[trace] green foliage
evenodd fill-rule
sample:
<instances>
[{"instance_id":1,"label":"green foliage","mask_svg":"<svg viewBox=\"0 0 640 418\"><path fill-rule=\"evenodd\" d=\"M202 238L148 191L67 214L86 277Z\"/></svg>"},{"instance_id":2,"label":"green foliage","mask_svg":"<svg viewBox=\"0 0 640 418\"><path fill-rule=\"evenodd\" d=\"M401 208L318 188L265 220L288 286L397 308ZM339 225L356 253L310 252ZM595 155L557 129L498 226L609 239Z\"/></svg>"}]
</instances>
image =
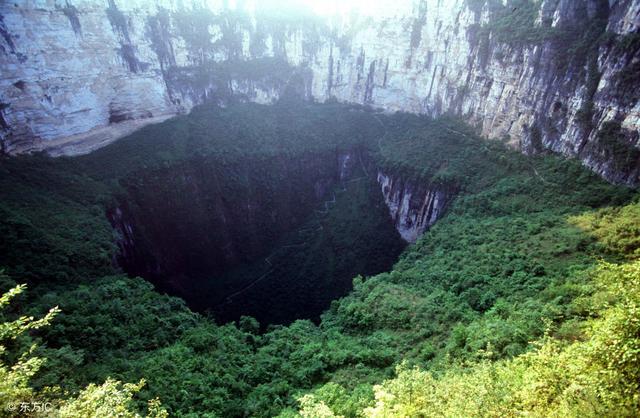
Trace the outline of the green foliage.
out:
<instances>
[{"instance_id":1,"label":"green foliage","mask_svg":"<svg viewBox=\"0 0 640 418\"><path fill-rule=\"evenodd\" d=\"M351 417L356 417L363 416L362 411L373 403L373 388L365 384L359 385L348 391L345 387L334 382L330 382L315 390L312 394L308 394L298 400L304 412L305 405L314 405L319 401L323 404L338 416Z\"/></svg>"},{"instance_id":2,"label":"green foliage","mask_svg":"<svg viewBox=\"0 0 640 418\"><path fill-rule=\"evenodd\" d=\"M603 124L598 132L594 146L598 152L602 154L605 159L613 161L614 168L618 170L624 170L634 166L640 159L640 149L636 148L631 139L626 136L627 130L623 129L619 121L608 121Z\"/></svg>"},{"instance_id":3,"label":"green foliage","mask_svg":"<svg viewBox=\"0 0 640 418\"><path fill-rule=\"evenodd\" d=\"M640 52L640 33L636 32L616 37L615 42L613 47L613 51L625 65L620 65L621 69L614 76L616 95L624 105L631 105L639 100L637 86L640 80L640 62L637 57Z\"/></svg>"},{"instance_id":4,"label":"green foliage","mask_svg":"<svg viewBox=\"0 0 640 418\"><path fill-rule=\"evenodd\" d=\"M501 144L481 140L470 127L453 118L442 118L434 120L410 114L398 113L390 117L383 125L385 131L383 137L378 140L378 163L384 168L395 174L417 179L421 182L455 186L460 185L471 187L478 177L476 173L482 173L490 167L497 170L506 170L504 163L512 163L506 159L512 158L517 161L516 153L509 154Z\"/></svg>"},{"instance_id":5,"label":"green foliage","mask_svg":"<svg viewBox=\"0 0 640 418\"><path fill-rule=\"evenodd\" d=\"M375 405L362 410L365 417L466 416L634 416L640 404L640 366L638 354L640 350L640 261L622 265L603 264L595 272L595 284L599 291L597 299L590 301L596 306L591 310L598 318L587 321L584 341L564 344L547 336L538 343L535 350L511 360L492 363L485 360L464 371L454 366L438 377L428 372L403 364L396 370L397 376L375 387ZM333 416L334 410L327 405L321 396L307 395L300 399L302 417L312 411L325 416ZM599 302L603 292L610 301L604 305Z\"/></svg>"},{"instance_id":6,"label":"green foliage","mask_svg":"<svg viewBox=\"0 0 640 418\"><path fill-rule=\"evenodd\" d=\"M491 53L490 40L515 47L526 47L543 44L548 45L554 65L559 72L571 70L583 75L583 68L586 63L596 61L599 47L608 43L612 35L606 32L608 21L609 5L604 1L599 1L590 6L594 10L587 12L586 5L576 8L576 13L584 13L584 20L577 23L565 23L559 26L552 26L549 19L538 20L542 3L537 0L512 0L505 2L473 0L467 0L467 6L478 15L485 5L489 13L489 20L482 25L476 24L470 27L470 34L479 44L479 54L483 67ZM593 81L589 79L588 84L587 104L581 116L590 120L588 112L593 93L591 92ZM600 77L594 71L590 71L588 77Z\"/></svg>"},{"instance_id":7,"label":"green foliage","mask_svg":"<svg viewBox=\"0 0 640 418\"><path fill-rule=\"evenodd\" d=\"M98 418L138 418L142 416L138 413L132 411L132 400L134 395L141 390L145 383L143 379L137 384L122 384L111 379L109 379L99 386L92 383L80 393L77 398L66 401L62 403L59 411L60 417L64 417L73 418L77 417ZM168 417L167 412L162 408L157 400L149 402L149 412L146 416L150 418L164 418Z\"/></svg>"},{"instance_id":8,"label":"green foliage","mask_svg":"<svg viewBox=\"0 0 640 418\"><path fill-rule=\"evenodd\" d=\"M55 287L50 290L40 286L39 306L32 308L36 312L40 312L43 306L49 306L54 301L60 304L62 312L52 326L43 331L42 336L48 344L40 350L41 355L52 359L53 364L44 366L42 372L33 380L36 387L57 384L68 390L76 390L90 382L104 379L108 374L119 373L129 368L127 363L137 355L170 345L186 331L197 323L197 317L187 309L183 301L154 293L152 285L140 279L132 279L120 276L111 276L97 279L89 285ZM106 363L110 364L108 371L103 367ZM69 368L75 372L68 375Z\"/></svg>"},{"instance_id":9,"label":"green foliage","mask_svg":"<svg viewBox=\"0 0 640 418\"><path fill-rule=\"evenodd\" d=\"M14 321L0 324L0 340L13 340L28 330L37 329L49 324L55 315L59 313L59 309L56 307L50 310L42 319L36 320L32 317L21 317ZM26 287L25 285L20 285L11 289L0 297L0 308L7 306L11 299L23 292Z\"/></svg>"},{"instance_id":10,"label":"green foliage","mask_svg":"<svg viewBox=\"0 0 640 418\"><path fill-rule=\"evenodd\" d=\"M10 274L28 281L45 279L66 280L103 275L113 272L111 259L114 249L112 232L103 212L103 204L108 199L107 188L75 170L73 163L69 162L70 167L63 167L67 160L57 162L47 157L37 155L18 158L1 157L0 162L0 186L2 198L0 202L0 234L4 237L0 242L0 262Z\"/></svg>"},{"instance_id":11,"label":"green foliage","mask_svg":"<svg viewBox=\"0 0 640 418\"><path fill-rule=\"evenodd\" d=\"M577 163L549 156L527 157L477 137L472 129L452 118L435 120L407 114L385 115L350 106L283 103L270 107L247 104L195 109L193 113L146 129L82 158L55 160L42 156L3 158L0 166L2 242L0 260L14 277L25 277L34 291L19 302L27 317L43 317L50 306L59 305L62 310L51 325L11 342L11 349L39 344L30 358L45 359L22 369L18 379L9 378L11 367L0 368L11 395L21 399L37 398L51 386L61 386L54 396L71 416L107 416L114 413L164 416L154 399L160 398L170 416L347 416L520 416L627 416L637 409L638 261L638 203L631 191L605 183ZM248 316L224 326L189 310L181 300L161 294L143 280L118 275L110 263L113 249L111 229L103 214L114 196L171 166L202 167L193 161L210 160L223 170L236 164L282 158L301 159L307 152L334 152L358 146L383 171L458 194L445 216L414 245L408 247L390 272L355 278L351 294L332 303L319 322L297 321L287 326L262 326ZM355 198L343 200L339 192L331 208L308 223L323 226L303 251L285 253L304 261L291 275L304 286L353 267L338 257L349 254L359 258L383 257L385 243L377 243L378 224L369 200L369 185L364 181L347 186ZM11 311L4 322L25 326L32 323ZM598 257L628 265L606 264L591 275ZM231 181L241 185L245 178L227 170ZM123 385L117 382L138 382L144 378L146 385ZM5 364L15 364L20 355L10 355ZM14 285L2 277L3 290ZM361 212L361 227L352 225ZM357 241L367 241L367 246L355 248Z\"/></svg>"},{"instance_id":12,"label":"green foliage","mask_svg":"<svg viewBox=\"0 0 640 418\"><path fill-rule=\"evenodd\" d=\"M52 409L56 409L56 416L73 418L80 417L142 417L133 409L132 396L142 388L144 381L140 381L139 385L126 384L110 379L100 386L93 384L82 390L77 397L59 401L50 397L60 391L56 388L45 388L38 393L29 386L30 381L47 360L33 355L37 347L32 344L28 351L20 354L12 365L5 363L7 341L12 342L21 338L30 331L49 326L56 315L60 315L60 309L56 306L40 319L22 316L12 321L6 321L4 315L0 317L3 321L0 325L0 361L0 404L3 408L0 412L0 416L11 416L17 413L24 417L23 405L27 406L27 413L36 411L40 408L46 408L47 413ZM25 286L21 285L11 289L0 297L0 308L6 309L9 302L24 291ZM152 399L148 405L148 417L166 418L167 414L157 399ZM39 412L33 416L40 416ZM0 276L4 275L0 270Z\"/></svg>"},{"instance_id":13,"label":"green foliage","mask_svg":"<svg viewBox=\"0 0 640 418\"><path fill-rule=\"evenodd\" d=\"M197 107L188 115L176 117L160 124L148 126L117 142L90 154L70 160L81 167L84 174L98 181L106 181L125 178L142 170L146 171L166 167L176 163L204 157L218 159L220 164L241 163L250 158L267 159L273 157L298 156L308 153L322 151L345 150L376 137L377 129L372 115L362 111L359 107L334 104L325 106L299 102L286 102L271 107L249 103L239 103L224 107L210 106ZM265 65L271 65L269 60L265 60ZM56 165L59 169L65 165Z\"/></svg>"},{"instance_id":14,"label":"green foliage","mask_svg":"<svg viewBox=\"0 0 640 418\"><path fill-rule=\"evenodd\" d=\"M527 0L510 1L492 20L490 24L490 29L498 42L504 42L514 44L522 44L537 43L548 39L552 34L549 29L534 25L540 5L535 1Z\"/></svg>"},{"instance_id":15,"label":"green foliage","mask_svg":"<svg viewBox=\"0 0 640 418\"><path fill-rule=\"evenodd\" d=\"M341 416L335 415L328 406L321 401L320 402L316 401L313 397L309 395L305 395L298 400L301 406L300 415L304 418L344 418Z\"/></svg>"},{"instance_id":16,"label":"green foliage","mask_svg":"<svg viewBox=\"0 0 640 418\"><path fill-rule=\"evenodd\" d=\"M333 300L347 293L351 288L352 278L358 274L369 275L380 273L393 264L405 246L388 217L388 209L379 195L379 186L372 177L367 175L358 162L349 179L329 192L322 208L316 211L302 225L271 246L273 250L267 255L268 263L262 258L254 263L231 269L223 275L214 278L208 283L200 283L200 293L220 294L221 283L228 283L229 288L238 288L238 283L250 283L260 278L259 282L234 298L245 314L255 316L268 324L287 323L301 311L309 318L317 319ZM237 307L228 305L220 308L220 316L225 318L225 310L231 313ZM252 300L266 300L262 303L251 303Z\"/></svg>"},{"instance_id":17,"label":"green foliage","mask_svg":"<svg viewBox=\"0 0 640 418\"><path fill-rule=\"evenodd\" d=\"M640 225L638 221L640 218L640 203L636 202L622 207L611 207L602 209L594 212L590 212L570 218L570 222L581 228L597 238L597 243L602 246L607 253L615 255L622 258L640 258Z\"/></svg>"},{"instance_id":18,"label":"green foliage","mask_svg":"<svg viewBox=\"0 0 640 418\"><path fill-rule=\"evenodd\" d=\"M14 341L29 331L48 325L59 311L57 308L53 308L43 317L37 320L32 317L22 316L14 320L8 320L2 312L0 327L0 404L3 408L0 412L0 417L12 411L6 409L9 405L16 409L23 402L31 402L37 397L29 385L29 381L42 365L44 360L32 355L36 347L32 345L26 352L13 354L17 359L11 363L7 363L7 344L15 344ZM13 288L0 296L0 309L5 310L12 299L21 294L25 289L24 284ZM0 271L0 276L4 276L4 272Z\"/></svg>"},{"instance_id":19,"label":"green foliage","mask_svg":"<svg viewBox=\"0 0 640 418\"><path fill-rule=\"evenodd\" d=\"M491 359L510 357L528 350L532 339L541 336L544 330L541 318L550 318L559 325L575 315L569 303L580 292L580 273L593 264L590 254L601 251L585 233L567 221L567 215L577 215L604 204L625 201L630 195L623 190L603 184L574 164L551 158L526 158L495 146L491 148L473 137L453 139L445 127L426 131L423 136L400 138L396 142L382 143L381 159L396 170L402 170L401 162L417 165L420 158L427 160L426 174L439 178L444 167L457 175L447 177L466 193L456 201L445 217L404 253L392 272L356 282L352 293L333 306L323 321L353 332L365 334L378 329L394 331L393 341L411 362L436 367L446 367L448 359L475 360L491 347Z\"/></svg>"},{"instance_id":20,"label":"green foliage","mask_svg":"<svg viewBox=\"0 0 640 418\"><path fill-rule=\"evenodd\" d=\"M269 89L286 86L295 74L295 69L281 58L266 57L257 58L247 61L237 58L231 58L227 60L218 62L214 61L206 62L195 66L183 68L174 67L168 68L168 77L176 86L192 86L203 92L214 91L217 98L224 100L237 100L238 92L232 93L230 89L230 82L248 83L259 86L264 85Z\"/></svg>"}]
</instances>

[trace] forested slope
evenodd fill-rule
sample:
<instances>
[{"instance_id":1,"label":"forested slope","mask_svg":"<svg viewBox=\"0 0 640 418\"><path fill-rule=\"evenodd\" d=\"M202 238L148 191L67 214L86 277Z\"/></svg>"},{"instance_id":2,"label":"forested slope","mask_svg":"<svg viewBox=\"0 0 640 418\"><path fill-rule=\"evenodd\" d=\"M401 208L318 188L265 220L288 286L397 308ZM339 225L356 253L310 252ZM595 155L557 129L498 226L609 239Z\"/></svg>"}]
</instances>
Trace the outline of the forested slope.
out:
<instances>
[{"instance_id":1,"label":"forested slope","mask_svg":"<svg viewBox=\"0 0 640 418\"><path fill-rule=\"evenodd\" d=\"M318 106L300 110L332 115L291 126L314 130L318 146L357 133L373 164L426 184L443 185L458 193L447 214L414 245L408 247L390 272L354 279L354 290L332 304L318 323L302 319L289 325L267 326L247 317L226 325L190 310L181 299L160 294L144 279L127 277L111 265L116 249L106 212L130 167L160 167L191 152L218 153L225 158L239 158L245 151L241 142L210 143L210 148L192 146L194 137L173 129L189 122L187 117L143 132L83 158L53 160L42 156L3 159L0 164L1 262L10 278L2 277L2 292L25 281L30 287L3 310L3 323L23 315L43 316L54 305L62 309L46 326L25 331L17 338L3 332L1 378L25 371L11 368L34 342L40 346L28 356L47 360L16 380L7 402L47 399L69 416L96 416L95 405L107 399L132 411L160 415L156 402L146 403L158 397L170 416L377 416L513 416L528 413L534 416L633 416L638 409L639 293L640 203L635 192L608 184L574 162L551 156L527 157L507 149L503 144L479 139L472 129L453 119L434 120L406 114L385 115L331 104L333 110ZM73 401L67 401L90 383L103 384L109 377L124 382L147 381L143 387L122 387L109 380L101 391L92 386ZM275 107L272 114L286 122L291 110ZM274 144L267 139L259 153L277 149L278 135ZM284 150L296 149L295 134ZM340 138L342 124L353 127ZM256 145L259 130L246 145ZM232 107L224 112L242 112L246 109ZM198 140L207 145L206 130ZM216 121L216 110L207 114Z\"/></svg>"}]
</instances>

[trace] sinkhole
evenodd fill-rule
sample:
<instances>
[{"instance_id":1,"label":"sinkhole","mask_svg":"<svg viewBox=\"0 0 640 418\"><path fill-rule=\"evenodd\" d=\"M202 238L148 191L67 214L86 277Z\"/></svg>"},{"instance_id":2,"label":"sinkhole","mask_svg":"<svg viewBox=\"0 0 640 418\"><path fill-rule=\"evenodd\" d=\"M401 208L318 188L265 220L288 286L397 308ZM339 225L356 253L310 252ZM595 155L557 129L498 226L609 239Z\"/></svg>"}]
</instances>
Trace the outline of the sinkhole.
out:
<instances>
[{"instance_id":1,"label":"sinkhole","mask_svg":"<svg viewBox=\"0 0 640 418\"><path fill-rule=\"evenodd\" d=\"M117 235L117 263L128 275L146 278L160 290L183 298L193 310L211 314L220 323L237 320L242 316L253 316L263 325L286 324L298 319L318 320L321 313L330 307L332 301L348 293L356 275L370 275L389 270L406 244L396 230L376 177L377 167L367 144L376 133L371 131L372 124L362 119L363 112L314 107L313 114L262 106L256 114L252 105L245 105L240 109L197 110L158 129L144 130L134 138L120 141L108 150L95 153L98 159L101 152L121 156L113 163L124 166L128 157L135 169L120 168L127 174L118 179L118 192L106 214ZM132 155L143 155L154 162L142 163ZM147 143L155 149L152 158L145 154ZM170 127L172 140L166 140Z\"/></svg>"}]
</instances>

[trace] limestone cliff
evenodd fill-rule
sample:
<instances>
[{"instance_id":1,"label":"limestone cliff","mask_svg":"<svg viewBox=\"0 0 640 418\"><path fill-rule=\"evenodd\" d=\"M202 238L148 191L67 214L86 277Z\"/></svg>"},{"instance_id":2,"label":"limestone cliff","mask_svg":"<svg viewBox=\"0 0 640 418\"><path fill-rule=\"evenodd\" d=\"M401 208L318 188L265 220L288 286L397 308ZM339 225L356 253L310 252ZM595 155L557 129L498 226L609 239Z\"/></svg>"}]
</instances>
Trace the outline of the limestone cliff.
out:
<instances>
[{"instance_id":1,"label":"limestone cliff","mask_svg":"<svg viewBox=\"0 0 640 418\"><path fill-rule=\"evenodd\" d=\"M412 181L396 175L389 174L379 171L377 177L378 182L381 187L385 202L389 209L390 215L395 224L397 230L405 241L413 243L431 226L442 216L456 193L444 187L431 186Z\"/></svg>"},{"instance_id":2,"label":"limestone cliff","mask_svg":"<svg viewBox=\"0 0 640 418\"><path fill-rule=\"evenodd\" d=\"M489 137L502 138L526 152L552 151L575 157L611 181L633 185L640 183L640 0L545 0L540 3L517 0L417 0L400 3L393 15L383 17L347 17L327 19L306 13L278 13L257 1L244 1L231 8L226 1L160 0L156 1L88 0L80 1L42 0L31 2L2 2L0 8L0 129L2 149L9 153L47 149L56 154L87 152L144 124L190 110L196 104L233 98L268 103L288 93L323 101L331 98L383 108L436 115L450 113L462 115Z\"/></svg>"}]
</instances>

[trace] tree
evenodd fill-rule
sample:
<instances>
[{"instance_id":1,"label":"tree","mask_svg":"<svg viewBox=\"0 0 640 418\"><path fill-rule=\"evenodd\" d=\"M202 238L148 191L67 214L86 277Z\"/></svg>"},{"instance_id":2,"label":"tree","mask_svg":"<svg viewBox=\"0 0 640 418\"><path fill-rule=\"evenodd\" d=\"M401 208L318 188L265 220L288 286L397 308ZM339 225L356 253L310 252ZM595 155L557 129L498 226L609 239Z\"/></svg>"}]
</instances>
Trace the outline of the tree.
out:
<instances>
[{"instance_id":1,"label":"tree","mask_svg":"<svg viewBox=\"0 0 640 418\"><path fill-rule=\"evenodd\" d=\"M12 365L5 362L6 352L6 343L15 340L27 331L43 327L49 323L60 310L55 306L42 318L37 320L32 317L22 316L15 320L0 323L0 405L7 405L7 410L0 411L0 415L10 413L12 409L16 409L25 402L32 403L37 396L28 385L30 379L39 369L45 360L32 355L36 347L34 344L26 352L19 355L18 360ZM26 285L19 285L14 287L0 297L0 309L4 309L11 301L25 290ZM0 275L2 279L6 278L0 269Z\"/></svg>"},{"instance_id":2,"label":"tree","mask_svg":"<svg viewBox=\"0 0 640 418\"><path fill-rule=\"evenodd\" d=\"M145 383L143 379L137 384L124 384L112 379L107 379L107 381L101 385L91 384L80 393L77 398L63 402L60 411L60 417L65 418L85 417L88 418L139 418L142 416L132 409L132 405L134 395L141 390ZM160 418L164 418L168 417L167 411L162 408L159 399L152 399L148 405L148 413L147 417Z\"/></svg>"},{"instance_id":3,"label":"tree","mask_svg":"<svg viewBox=\"0 0 640 418\"><path fill-rule=\"evenodd\" d=\"M108 418L112 417L137 418L142 416L132 406L133 397L145 384L143 379L137 384L125 384L109 378L101 385L91 384L75 398L61 401L54 401L46 398L46 393L55 388L45 388L39 394L28 385L30 380L47 359L33 355L37 345L32 344L26 352L19 354L14 364L9 364L6 360L7 355L6 344L16 340L29 331L49 325L59 311L57 305L39 320L32 317L22 316L12 321L4 319L0 326L0 404L6 407L0 411L0 417L17 415L25 417L25 412L37 417L40 412L50 413L49 408L60 408L57 415L63 418L75 418L80 416L90 418ZM12 300L26 289L26 285L22 284L14 287L0 297L0 309L6 308ZM148 402L147 417L166 418L169 414L162 408L159 399L154 399ZM0 269L0 280L7 278Z\"/></svg>"}]
</instances>

